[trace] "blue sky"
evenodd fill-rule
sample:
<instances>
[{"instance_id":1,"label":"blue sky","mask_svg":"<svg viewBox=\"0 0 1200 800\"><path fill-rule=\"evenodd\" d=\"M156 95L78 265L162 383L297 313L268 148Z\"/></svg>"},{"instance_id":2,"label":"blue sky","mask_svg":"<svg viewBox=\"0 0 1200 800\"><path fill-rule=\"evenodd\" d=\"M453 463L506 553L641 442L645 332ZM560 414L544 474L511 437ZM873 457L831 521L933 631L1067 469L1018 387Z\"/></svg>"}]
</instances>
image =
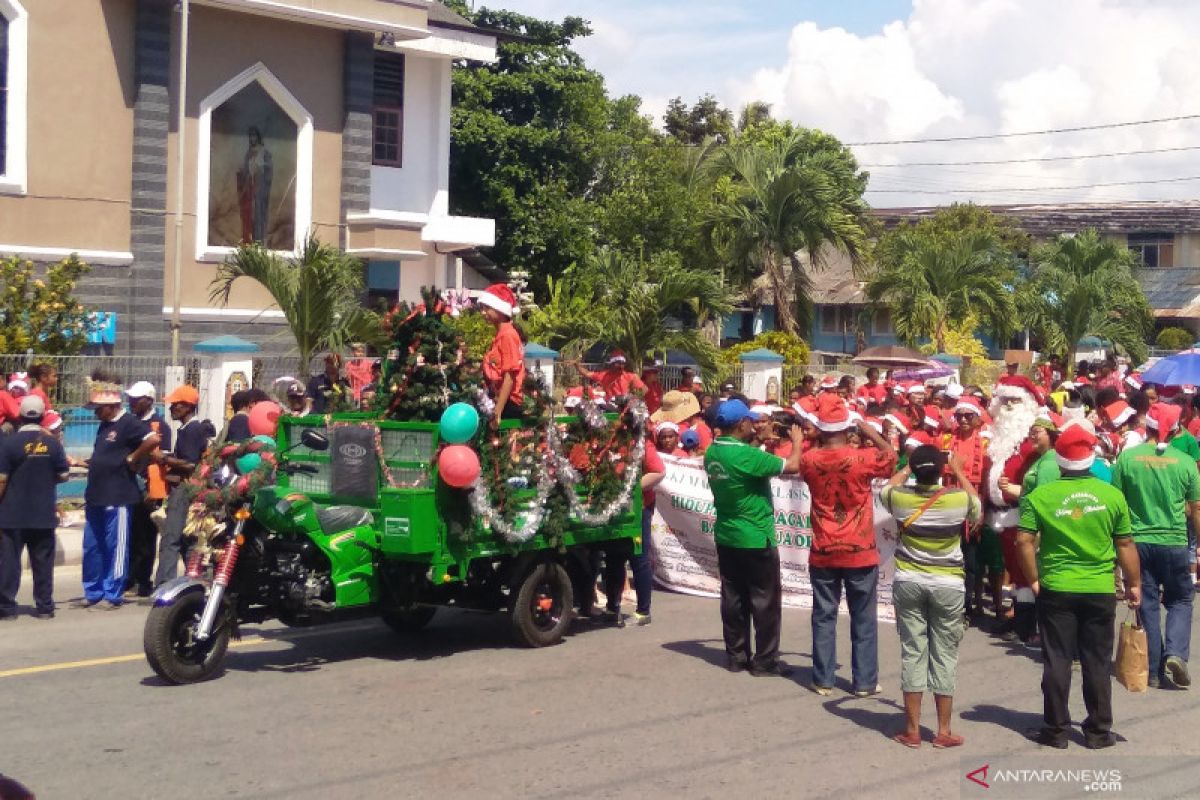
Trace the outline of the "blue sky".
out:
<instances>
[{"instance_id":1,"label":"blue sky","mask_svg":"<svg viewBox=\"0 0 1200 800\"><path fill-rule=\"evenodd\" d=\"M581 17L593 22L594 34L577 45L591 67L603 72L613 95L636 94L643 98L646 111L658 116L670 98L680 95L690 102L709 92L731 104L739 99L733 82L747 80L757 68L776 66L786 55L788 38L795 24L808 20L823 28L841 27L851 33L866 36L878 33L886 23L908 17L912 0L753 0L749 2L717 2L709 0L499 0L481 1L476 5L497 7L544 18Z\"/></svg>"},{"instance_id":2,"label":"blue sky","mask_svg":"<svg viewBox=\"0 0 1200 800\"><path fill-rule=\"evenodd\" d=\"M1200 30L1200 1L1186 0L493 0L492 5L544 18L580 16L593 22L594 35L577 43L588 64L602 73L612 94L636 94L643 99L643 111L659 119L669 99L680 95L689 103L709 92L735 111L751 99L769 102L776 117L829 131L846 143L1032 131L1200 114L1200 59L1195 58L1195 31ZM1200 119L1174 123L948 144L854 147L861 163L874 165L868 199L876 206L926 205L968 200L989 203L1109 201L1200 198L1200 156L1186 149L1200 139ZM914 166L914 162L1016 160L996 165ZM1078 155L1153 149L1161 152L1116 158L1078 159Z\"/></svg>"}]
</instances>

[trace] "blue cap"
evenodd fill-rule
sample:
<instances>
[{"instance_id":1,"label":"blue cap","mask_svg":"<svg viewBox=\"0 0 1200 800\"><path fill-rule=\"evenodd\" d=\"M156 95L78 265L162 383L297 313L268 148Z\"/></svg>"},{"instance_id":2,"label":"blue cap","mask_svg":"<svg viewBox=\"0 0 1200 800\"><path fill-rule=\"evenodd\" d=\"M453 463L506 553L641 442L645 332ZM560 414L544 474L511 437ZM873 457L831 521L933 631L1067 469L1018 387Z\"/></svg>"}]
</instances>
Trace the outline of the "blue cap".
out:
<instances>
[{"instance_id":1,"label":"blue cap","mask_svg":"<svg viewBox=\"0 0 1200 800\"><path fill-rule=\"evenodd\" d=\"M746 418L756 421L760 418L759 414L753 411L742 401L738 399L731 399L720 402L716 414L717 426L724 429L731 428Z\"/></svg>"},{"instance_id":2,"label":"blue cap","mask_svg":"<svg viewBox=\"0 0 1200 800\"><path fill-rule=\"evenodd\" d=\"M690 429L683 432L680 436L680 446L685 449L689 449L698 447L700 443L699 433L694 429Z\"/></svg>"}]
</instances>

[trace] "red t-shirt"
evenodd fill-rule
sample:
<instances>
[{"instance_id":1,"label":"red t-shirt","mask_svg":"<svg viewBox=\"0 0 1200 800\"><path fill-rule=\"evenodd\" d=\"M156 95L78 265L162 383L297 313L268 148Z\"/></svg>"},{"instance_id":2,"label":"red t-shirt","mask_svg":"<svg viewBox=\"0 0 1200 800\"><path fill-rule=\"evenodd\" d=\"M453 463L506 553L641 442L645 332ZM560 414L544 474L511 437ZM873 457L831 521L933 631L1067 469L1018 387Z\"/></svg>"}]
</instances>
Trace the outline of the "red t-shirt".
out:
<instances>
[{"instance_id":1,"label":"red t-shirt","mask_svg":"<svg viewBox=\"0 0 1200 800\"><path fill-rule=\"evenodd\" d=\"M355 400L360 399L363 388L372 382L372 360L364 358L356 358L347 362L345 368L345 375L353 393Z\"/></svg>"},{"instance_id":2,"label":"red t-shirt","mask_svg":"<svg viewBox=\"0 0 1200 800\"><path fill-rule=\"evenodd\" d=\"M599 372L585 373L585 376L597 382L609 398L629 396L633 390L644 391L646 386L637 375L627 371L622 367L603 370Z\"/></svg>"},{"instance_id":3,"label":"red t-shirt","mask_svg":"<svg viewBox=\"0 0 1200 800\"><path fill-rule=\"evenodd\" d=\"M965 438L956 435L951 438L949 448L951 453L956 454L962 463L964 472L969 480L976 490L980 490L985 470L987 440L980 436L979 431L973 431L971 436ZM946 476L951 474L947 466Z\"/></svg>"},{"instance_id":4,"label":"red t-shirt","mask_svg":"<svg viewBox=\"0 0 1200 800\"><path fill-rule=\"evenodd\" d=\"M661 408L662 403L663 391L661 384L653 386L646 384L644 398L644 402L650 415L656 412Z\"/></svg>"},{"instance_id":5,"label":"red t-shirt","mask_svg":"<svg viewBox=\"0 0 1200 800\"><path fill-rule=\"evenodd\" d=\"M649 473L665 473L665 465L661 458L655 445L647 438L642 466L643 470L643 475ZM656 497L654 488L643 489L643 510L654 509Z\"/></svg>"},{"instance_id":6,"label":"red t-shirt","mask_svg":"<svg viewBox=\"0 0 1200 800\"><path fill-rule=\"evenodd\" d=\"M813 537L809 560L810 567L849 568L879 565L873 516L872 479L888 477L893 473L896 462L896 453L870 448L856 448L846 446L835 448L818 448L801 455L800 474L807 484L811 495L811 518Z\"/></svg>"},{"instance_id":7,"label":"red t-shirt","mask_svg":"<svg viewBox=\"0 0 1200 800\"><path fill-rule=\"evenodd\" d=\"M0 389L0 424L7 420L11 420L16 424L19 420L19 401L11 395L11 393L4 389Z\"/></svg>"},{"instance_id":8,"label":"red t-shirt","mask_svg":"<svg viewBox=\"0 0 1200 800\"><path fill-rule=\"evenodd\" d=\"M1188 432L1195 437L1200 433L1200 414L1188 423L1187 428Z\"/></svg>"},{"instance_id":9,"label":"red t-shirt","mask_svg":"<svg viewBox=\"0 0 1200 800\"><path fill-rule=\"evenodd\" d=\"M711 430L707 424L701 418L697 416L686 422L680 423L680 434L688 430L695 430L699 438L699 446L696 453L703 453L712 443L714 438Z\"/></svg>"},{"instance_id":10,"label":"red t-shirt","mask_svg":"<svg viewBox=\"0 0 1200 800\"><path fill-rule=\"evenodd\" d=\"M520 405L523 399L523 386L526 372L524 363L523 348L518 332L510 322L504 322L498 327L496 335L483 361L483 371L489 392L493 398L497 396L504 376L511 373L514 377L514 385L509 398L510 402ZM502 413L504 409L497 409L497 414Z\"/></svg>"},{"instance_id":11,"label":"red t-shirt","mask_svg":"<svg viewBox=\"0 0 1200 800\"><path fill-rule=\"evenodd\" d=\"M864 384L857 389L856 396L864 399L869 403L881 404L887 400L890 391L882 384L876 384L872 386L868 384Z\"/></svg>"},{"instance_id":12,"label":"red t-shirt","mask_svg":"<svg viewBox=\"0 0 1200 800\"><path fill-rule=\"evenodd\" d=\"M40 397L44 403L46 411L52 410L53 406L46 392L39 386L31 389L29 393L32 395Z\"/></svg>"}]
</instances>

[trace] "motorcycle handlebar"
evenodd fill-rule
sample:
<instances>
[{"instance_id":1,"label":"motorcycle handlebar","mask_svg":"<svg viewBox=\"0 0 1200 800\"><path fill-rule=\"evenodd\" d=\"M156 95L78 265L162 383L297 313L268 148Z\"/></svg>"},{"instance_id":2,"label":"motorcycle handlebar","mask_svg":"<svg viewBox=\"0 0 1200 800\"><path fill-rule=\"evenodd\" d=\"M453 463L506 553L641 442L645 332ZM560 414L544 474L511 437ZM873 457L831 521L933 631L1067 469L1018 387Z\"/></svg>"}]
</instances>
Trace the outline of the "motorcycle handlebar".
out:
<instances>
[{"instance_id":1,"label":"motorcycle handlebar","mask_svg":"<svg viewBox=\"0 0 1200 800\"><path fill-rule=\"evenodd\" d=\"M312 475L318 474L319 470L315 466L307 464L290 463L284 465L283 470L289 474L297 473L314 474Z\"/></svg>"}]
</instances>

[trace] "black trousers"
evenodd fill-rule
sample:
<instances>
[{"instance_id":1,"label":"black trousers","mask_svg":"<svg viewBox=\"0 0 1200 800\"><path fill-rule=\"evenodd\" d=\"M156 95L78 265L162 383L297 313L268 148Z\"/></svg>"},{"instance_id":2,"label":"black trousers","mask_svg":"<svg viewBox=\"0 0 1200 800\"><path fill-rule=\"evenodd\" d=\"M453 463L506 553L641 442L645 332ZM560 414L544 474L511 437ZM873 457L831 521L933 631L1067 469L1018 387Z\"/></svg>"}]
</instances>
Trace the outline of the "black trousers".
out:
<instances>
[{"instance_id":1,"label":"black trousers","mask_svg":"<svg viewBox=\"0 0 1200 800\"><path fill-rule=\"evenodd\" d=\"M1111 691L1111 668L1113 655L1116 600L1114 594L1078 594L1057 592L1042 587L1037 599L1037 616L1041 631L1044 661L1042 688L1044 699L1044 727L1051 735L1065 738L1070 724L1068 703L1072 674L1072 662L1077 653L1081 665L1083 695L1088 716L1081 726L1086 738L1103 739L1112 727Z\"/></svg>"},{"instance_id":2,"label":"black trousers","mask_svg":"<svg viewBox=\"0 0 1200 800\"><path fill-rule=\"evenodd\" d=\"M151 501L152 505L146 502L138 503L132 507L130 525L130 544L129 569L126 590L135 589L141 594L149 594L152 587L152 573L157 550L157 542L158 530L150 514L159 506L159 501Z\"/></svg>"},{"instance_id":3,"label":"black trousers","mask_svg":"<svg viewBox=\"0 0 1200 800\"><path fill-rule=\"evenodd\" d=\"M756 549L735 548L717 545L721 592L721 614L726 651L731 663L763 670L772 666L778 661L780 639L782 590L778 549L772 546ZM752 621L754 630L754 653L750 650Z\"/></svg>"},{"instance_id":4,"label":"black trousers","mask_svg":"<svg viewBox=\"0 0 1200 800\"><path fill-rule=\"evenodd\" d=\"M21 576L21 556L23 550L28 549L33 582L33 593L37 610L41 612L53 612L54 606L52 598L55 549L55 531L51 529L10 529L0 531L0 614L7 615L15 613Z\"/></svg>"}]
</instances>

